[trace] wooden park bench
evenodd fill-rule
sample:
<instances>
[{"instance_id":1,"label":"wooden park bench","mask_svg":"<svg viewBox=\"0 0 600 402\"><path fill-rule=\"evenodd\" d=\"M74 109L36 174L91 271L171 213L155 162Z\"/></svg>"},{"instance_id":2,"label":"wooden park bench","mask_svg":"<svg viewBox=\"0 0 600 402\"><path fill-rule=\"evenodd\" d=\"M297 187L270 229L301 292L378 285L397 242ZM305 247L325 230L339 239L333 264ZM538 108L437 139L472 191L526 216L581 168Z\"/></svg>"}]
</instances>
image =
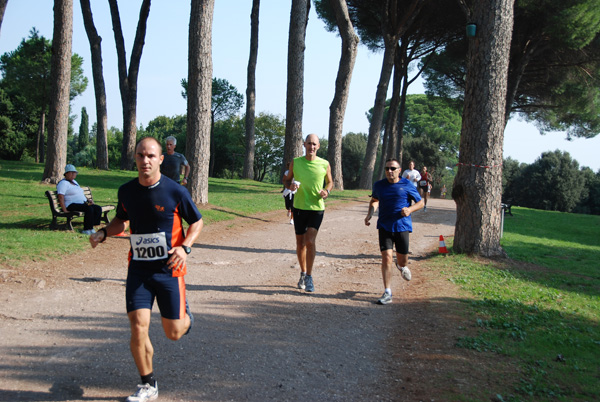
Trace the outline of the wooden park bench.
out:
<instances>
[{"instance_id":1,"label":"wooden park bench","mask_svg":"<svg viewBox=\"0 0 600 402\"><path fill-rule=\"evenodd\" d=\"M57 191L48 190L44 193L47 196L52 214L52 221L49 228L52 230L58 229L57 218L66 218L66 228L73 231L72 223L72 219L85 216L83 212L72 211L62 211L58 198ZM107 206L102 206L102 214L101 221L109 224L108 213L116 208L111 205ZM85 197L88 198L93 199L90 187L84 186L83 189Z\"/></svg>"}]
</instances>

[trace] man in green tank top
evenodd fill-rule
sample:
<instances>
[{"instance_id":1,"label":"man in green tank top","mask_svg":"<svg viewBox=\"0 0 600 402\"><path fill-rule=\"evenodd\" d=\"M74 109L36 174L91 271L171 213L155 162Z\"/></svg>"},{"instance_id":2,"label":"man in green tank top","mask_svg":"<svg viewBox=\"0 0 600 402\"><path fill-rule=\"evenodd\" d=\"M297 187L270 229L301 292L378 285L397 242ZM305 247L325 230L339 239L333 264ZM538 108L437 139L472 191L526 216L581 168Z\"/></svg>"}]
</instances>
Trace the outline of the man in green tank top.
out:
<instances>
[{"instance_id":1,"label":"man in green tank top","mask_svg":"<svg viewBox=\"0 0 600 402\"><path fill-rule=\"evenodd\" d=\"M284 185L292 191L297 190L294 199L294 208L293 213L296 238L296 250L301 272L298 288L304 289L308 292L315 292L312 274L313 266L316 253L316 238L323 218L325 206L324 201L328 196L333 186L333 182L329 162L317 156L317 151L320 146L317 134L309 134L304 141L305 155L294 159L290 166L288 174L284 179Z\"/></svg>"}]
</instances>

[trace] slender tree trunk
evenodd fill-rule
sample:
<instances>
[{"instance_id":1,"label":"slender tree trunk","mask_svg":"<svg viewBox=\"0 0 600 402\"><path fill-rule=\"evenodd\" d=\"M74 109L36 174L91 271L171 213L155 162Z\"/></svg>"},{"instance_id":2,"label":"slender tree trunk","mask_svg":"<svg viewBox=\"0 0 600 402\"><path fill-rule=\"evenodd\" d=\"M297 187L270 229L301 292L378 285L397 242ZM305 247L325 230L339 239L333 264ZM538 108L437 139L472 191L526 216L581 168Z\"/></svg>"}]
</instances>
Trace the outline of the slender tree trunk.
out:
<instances>
[{"instance_id":1,"label":"slender tree trunk","mask_svg":"<svg viewBox=\"0 0 600 402\"><path fill-rule=\"evenodd\" d=\"M393 68L396 45L395 41L386 40L386 42L380 78L377 88L374 107L371 121L365 154L365 158L361 170L361 175L359 183L359 188L364 189L371 189L373 184L373 176L377 153L378 148L381 140L381 130L389 82Z\"/></svg>"},{"instance_id":2,"label":"slender tree trunk","mask_svg":"<svg viewBox=\"0 0 600 402\"><path fill-rule=\"evenodd\" d=\"M52 46L53 51L51 65L51 98L50 103L47 157L42 181L45 183L54 184L61 180L66 162L67 146L67 137L69 122L70 86L73 21L73 0L54 0L54 24Z\"/></svg>"},{"instance_id":3,"label":"slender tree trunk","mask_svg":"<svg viewBox=\"0 0 600 402\"><path fill-rule=\"evenodd\" d=\"M212 58L212 24L214 8L214 0L192 0L189 29L188 70L188 77L186 153L186 158L190 164L190 178L188 182L188 188L194 201L199 204L208 204L208 182L210 151L212 78L213 71Z\"/></svg>"},{"instance_id":4,"label":"slender tree trunk","mask_svg":"<svg viewBox=\"0 0 600 402\"><path fill-rule=\"evenodd\" d=\"M403 142L404 136L403 136L405 124L406 98L409 85L408 74L408 69L405 69L404 74L403 80L401 100L399 108L397 126L397 135L396 148L393 155L398 161L401 167L402 166L403 152Z\"/></svg>"},{"instance_id":5,"label":"slender tree trunk","mask_svg":"<svg viewBox=\"0 0 600 402\"><path fill-rule=\"evenodd\" d=\"M97 163L97 168L101 170L109 170L108 159L107 132L107 110L105 84L103 76L102 55L101 43L102 39L98 34L94 24L92 10L91 12L90 0L80 0L84 23L90 45L96 107L97 137L96 143Z\"/></svg>"},{"instance_id":6,"label":"slender tree trunk","mask_svg":"<svg viewBox=\"0 0 600 402\"><path fill-rule=\"evenodd\" d=\"M533 43L529 40L521 52L520 57L513 57L509 63L508 84L505 109L505 124L507 123L512 109L512 105L514 101L522 78L530 60L537 48L537 43Z\"/></svg>"},{"instance_id":7,"label":"slender tree trunk","mask_svg":"<svg viewBox=\"0 0 600 402\"><path fill-rule=\"evenodd\" d=\"M394 60L393 81L392 96L390 100L390 104L388 110L387 120L385 126L385 132L380 163L376 176L378 180L384 177L384 168L386 160L394 157L397 146L397 132L399 116L399 106L401 99L401 90L405 67L405 60L407 44L403 42L401 47L397 45Z\"/></svg>"},{"instance_id":8,"label":"slender tree trunk","mask_svg":"<svg viewBox=\"0 0 600 402\"><path fill-rule=\"evenodd\" d=\"M399 6L404 6L400 0L387 0L379 2L375 2L375 4L382 3L382 33L384 40L385 48L382 69L377 89L371 124L369 130L369 134L364 162L361 171L361 175L359 183L359 188L364 189L372 189L373 179L378 147L381 139L381 129L389 80L393 69L398 40L405 34L417 17L426 0L412 0L408 6L402 7L404 11L399 13Z\"/></svg>"},{"instance_id":9,"label":"slender tree trunk","mask_svg":"<svg viewBox=\"0 0 600 402\"><path fill-rule=\"evenodd\" d=\"M246 107L245 124L246 148L243 171L243 178L253 180L254 176L255 140L255 113L256 91L256 70L258 53L259 33L259 18L260 0L253 0L253 4L251 14L251 28L250 53L247 72Z\"/></svg>"},{"instance_id":10,"label":"slender tree trunk","mask_svg":"<svg viewBox=\"0 0 600 402\"><path fill-rule=\"evenodd\" d=\"M308 15L310 7L310 0L292 0L290 19L288 50L287 77L286 120L284 154L284 162L281 173L285 172L285 166L295 158L302 155L302 137L303 97L304 75L304 60L306 28L308 21Z\"/></svg>"},{"instance_id":11,"label":"slender tree trunk","mask_svg":"<svg viewBox=\"0 0 600 402\"><path fill-rule=\"evenodd\" d=\"M502 154L507 87L508 64L513 21L514 0L487 0L473 3L472 21L477 24L477 35L469 40L463 122L461 133L459 165L452 192L452 197L457 205L457 220L455 228L454 248L457 252L478 254L484 256L496 256L504 254L500 246L501 201L502 179Z\"/></svg>"},{"instance_id":12,"label":"slender tree trunk","mask_svg":"<svg viewBox=\"0 0 600 402\"><path fill-rule=\"evenodd\" d=\"M214 114L211 114L210 137L210 147L209 170L209 177L214 177L214 169L216 153L216 147L214 135L214 129L215 123L214 118Z\"/></svg>"},{"instance_id":13,"label":"slender tree trunk","mask_svg":"<svg viewBox=\"0 0 600 402\"><path fill-rule=\"evenodd\" d=\"M36 155L35 159L36 163L43 162L43 156L45 143L44 139L45 123L46 112L43 108L40 117L40 121L37 133L36 144Z\"/></svg>"},{"instance_id":14,"label":"slender tree trunk","mask_svg":"<svg viewBox=\"0 0 600 402\"><path fill-rule=\"evenodd\" d=\"M121 25L118 7L117 0L108 0L110 9L118 59L119 86L120 88L123 112L123 142L121 160L121 169L126 170L131 170L134 165L134 156L137 132L136 121L137 91L137 81L142 52L145 38L147 21L150 9L150 0L143 0L140 10L139 18L131 56L129 69L127 69L127 64L124 40Z\"/></svg>"},{"instance_id":15,"label":"slender tree trunk","mask_svg":"<svg viewBox=\"0 0 600 402\"><path fill-rule=\"evenodd\" d=\"M2 23L8 0L0 0L0 29L2 24Z\"/></svg>"},{"instance_id":16,"label":"slender tree trunk","mask_svg":"<svg viewBox=\"0 0 600 402\"><path fill-rule=\"evenodd\" d=\"M329 131L328 146L328 159L330 163L334 187L340 190L344 189L343 181L342 160L342 146L343 124L349 93L351 79L356 57L359 39L355 32L349 16L346 0L331 0L331 4L334 10L339 33L342 39L342 48L335 88L335 94L330 107Z\"/></svg>"}]
</instances>

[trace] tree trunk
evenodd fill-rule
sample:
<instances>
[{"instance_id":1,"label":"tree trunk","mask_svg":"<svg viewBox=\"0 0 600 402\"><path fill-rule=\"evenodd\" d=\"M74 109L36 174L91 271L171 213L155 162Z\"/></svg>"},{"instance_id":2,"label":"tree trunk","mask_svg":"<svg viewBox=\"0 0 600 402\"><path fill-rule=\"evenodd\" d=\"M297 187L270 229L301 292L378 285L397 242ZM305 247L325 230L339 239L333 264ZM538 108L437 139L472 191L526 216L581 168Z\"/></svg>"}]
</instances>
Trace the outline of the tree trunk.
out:
<instances>
[{"instance_id":1,"label":"tree trunk","mask_svg":"<svg viewBox=\"0 0 600 402\"><path fill-rule=\"evenodd\" d=\"M384 57L374 105L364 162L361 171L361 175L358 188L371 190L378 148L380 142L382 121L385 107L388 85L395 61L395 55L399 38L403 36L413 23L426 2L425 0L412 0L408 6L398 0L385 0L382 7L382 34L385 46ZM403 11L399 12L401 7Z\"/></svg>"},{"instance_id":2,"label":"tree trunk","mask_svg":"<svg viewBox=\"0 0 600 402\"><path fill-rule=\"evenodd\" d=\"M509 62L508 84L505 109L505 124L507 123L511 113L513 103L515 99L521 80L528 65L535 51L537 50L538 44L528 41L522 50L520 56L512 58L512 63Z\"/></svg>"},{"instance_id":3,"label":"tree trunk","mask_svg":"<svg viewBox=\"0 0 600 402\"><path fill-rule=\"evenodd\" d=\"M390 79L394 64L394 59L396 48L396 41L386 40L386 42L380 78L377 88L374 107L371 121L365 154L365 158L361 170L361 175L359 185L359 189L371 189L373 184L373 176L378 147L380 143L382 122L385 109L386 98Z\"/></svg>"},{"instance_id":4,"label":"tree trunk","mask_svg":"<svg viewBox=\"0 0 600 402\"><path fill-rule=\"evenodd\" d=\"M410 84L408 78L408 69L405 69L404 74L402 88L401 101L399 107L397 126L396 134L397 132L396 148L394 151L393 157L397 159L400 166L402 166L403 152L403 136L405 123L406 100L408 88Z\"/></svg>"},{"instance_id":5,"label":"tree trunk","mask_svg":"<svg viewBox=\"0 0 600 402\"><path fill-rule=\"evenodd\" d=\"M284 161L281 173L285 172L285 166L295 158L302 155L302 145L303 141L302 137L303 97L304 75L304 60L306 28L308 21L308 14L310 7L310 0L292 0L288 46L287 83L286 112L286 120L284 154Z\"/></svg>"},{"instance_id":6,"label":"tree trunk","mask_svg":"<svg viewBox=\"0 0 600 402\"><path fill-rule=\"evenodd\" d=\"M255 139L255 113L256 91L256 71L258 52L259 28L259 18L260 0L253 0L253 4L251 14L251 28L250 53L247 72L246 107L245 124L246 148L242 178L253 180L254 178Z\"/></svg>"},{"instance_id":7,"label":"tree trunk","mask_svg":"<svg viewBox=\"0 0 600 402\"><path fill-rule=\"evenodd\" d=\"M213 67L212 62L212 24L214 8L214 0L192 0L189 29L188 70L188 77L186 153L186 157L190 165L190 178L188 182L188 188L194 201L198 204L208 204L208 180L210 153L211 108Z\"/></svg>"},{"instance_id":8,"label":"tree trunk","mask_svg":"<svg viewBox=\"0 0 600 402\"><path fill-rule=\"evenodd\" d=\"M103 76L102 55L101 43L102 39L98 34L94 24L93 17L90 4L90 0L80 0L84 23L90 46L96 106L97 136L96 146L97 160L97 168L101 170L109 170L108 159L107 134L107 110L105 84Z\"/></svg>"},{"instance_id":9,"label":"tree trunk","mask_svg":"<svg viewBox=\"0 0 600 402\"><path fill-rule=\"evenodd\" d=\"M453 184L452 197L457 205L457 218L455 230L454 248L457 252L478 254L486 257L504 255L500 245L501 202L502 180L502 155L509 54L513 22L514 0L488 0L473 3L472 21L477 24L477 35L469 40L466 84L458 172Z\"/></svg>"},{"instance_id":10,"label":"tree trunk","mask_svg":"<svg viewBox=\"0 0 600 402\"><path fill-rule=\"evenodd\" d=\"M69 123L70 85L73 23L73 0L54 0L54 22L52 46L51 77L51 98L50 102L48 139L46 163L42 181L49 184L55 184L62 179L62 174L66 163L67 145L67 136Z\"/></svg>"},{"instance_id":11,"label":"tree trunk","mask_svg":"<svg viewBox=\"0 0 600 402\"><path fill-rule=\"evenodd\" d=\"M342 48L335 88L335 94L330 107L330 112L328 146L328 159L330 163L332 176L335 189L343 190L342 151L342 146L343 124L349 93L351 79L356 57L359 39L355 32L349 16L346 0L331 0L331 5L334 10L339 33L342 39Z\"/></svg>"},{"instance_id":12,"label":"tree trunk","mask_svg":"<svg viewBox=\"0 0 600 402\"><path fill-rule=\"evenodd\" d=\"M121 169L126 170L131 170L134 166L134 156L137 130L136 123L137 89L137 81L141 57L145 38L147 21L150 9L150 0L143 0L140 12L137 29L131 56L129 70L127 68L127 64L124 40L121 25L118 7L117 0L108 0L110 9L118 59L119 84L121 95L123 114L123 142L121 160Z\"/></svg>"},{"instance_id":13,"label":"tree trunk","mask_svg":"<svg viewBox=\"0 0 600 402\"><path fill-rule=\"evenodd\" d=\"M216 153L216 146L214 136L214 127L215 123L214 119L214 115L215 114L211 113L210 137L210 147L209 170L209 177L214 177L214 169Z\"/></svg>"},{"instance_id":14,"label":"tree trunk","mask_svg":"<svg viewBox=\"0 0 600 402\"><path fill-rule=\"evenodd\" d=\"M407 41L403 41L401 46L397 46L394 59L393 82L392 96L388 110L387 120L385 126L385 132L381 158L379 168L376 177L378 180L384 178L384 172L385 162L387 159L394 158L397 147L397 138L398 120L402 118L399 114L399 106L401 102L401 91L404 74L406 67L406 57Z\"/></svg>"},{"instance_id":15,"label":"tree trunk","mask_svg":"<svg viewBox=\"0 0 600 402\"><path fill-rule=\"evenodd\" d=\"M37 133L36 144L36 151L35 162L38 163L43 162L43 157L45 142L44 144L44 139L45 121L46 113L43 108L40 117L40 121Z\"/></svg>"},{"instance_id":16,"label":"tree trunk","mask_svg":"<svg viewBox=\"0 0 600 402\"><path fill-rule=\"evenodd\" d=\"M1 27L2 23L8 0L0 0L0 29Z\"/></svg>"}]
</instances>

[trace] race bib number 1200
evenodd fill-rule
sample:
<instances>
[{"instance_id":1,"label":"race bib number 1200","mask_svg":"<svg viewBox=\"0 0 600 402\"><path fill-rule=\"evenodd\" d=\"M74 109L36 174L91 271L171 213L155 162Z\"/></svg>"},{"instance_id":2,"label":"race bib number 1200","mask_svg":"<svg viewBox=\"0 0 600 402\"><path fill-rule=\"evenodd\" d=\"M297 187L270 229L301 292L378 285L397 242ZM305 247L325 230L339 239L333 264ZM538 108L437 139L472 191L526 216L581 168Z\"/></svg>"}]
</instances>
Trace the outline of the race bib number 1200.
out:
<instances>
[{"instance_id":1,"label":"race bib number 1200","mask_svg":"<svg viewBox=\"0 0 600 402\"><path fill-rule=\"evenodd\" d=\"M167 250L166 235L164 231L159 233L141 234L131 234L130 239L133 255L132 259L140 261L152 261L168 258Z\"/></svg>"}]
</instances>

